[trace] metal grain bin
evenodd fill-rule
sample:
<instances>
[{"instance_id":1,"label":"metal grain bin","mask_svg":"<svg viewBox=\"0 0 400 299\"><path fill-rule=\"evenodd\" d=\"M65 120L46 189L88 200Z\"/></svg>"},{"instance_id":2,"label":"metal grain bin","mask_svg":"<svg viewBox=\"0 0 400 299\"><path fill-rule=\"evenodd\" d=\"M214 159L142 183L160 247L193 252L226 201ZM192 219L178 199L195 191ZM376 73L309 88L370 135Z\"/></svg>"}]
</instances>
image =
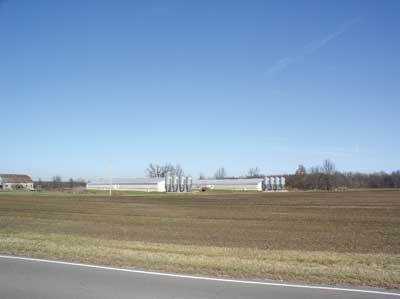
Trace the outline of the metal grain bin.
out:
<instances>
[{"instance_id":1,"label":"metal grain bin","mask_svg":"<svg viewBox=\"0 0 400 299\"><path fill-rule=\"evenodd\" d=\"M182 176L180 176L179 179L179 191L181 192L185 192L186 190L186 177Z\"/></svg>"},{"instance_id":2,"label":"metal grain bin","mask_svg":"<svg viewBox=\"0 0 400 299\"><path fill-rule=\"evenodd\" d=\"M165 178L165 186L166 192L172 192L172 178L170 174L168 173Z\"/></svg>"},{"instance_id":3,"label":"metal grain bin","mask_svg":"<svg viewBox=\"0 0 400 299\"><path fill-rule=\"evenodd\" d=\"M186 191L188 192L192 192L192 177L188 176L186 179Z\"/></svg>"},{"instance_id":4,"label":"metal grain bin","mask_svg":"<svg viewBox=\"0 0 400 299\"><path fill-rule=\"evenodd\" d=\"M172 192L178 192L179 188L179 177L175 175L172 178Z\"/></svg>"},{"instance_id":5,"label":"metal grain bin","mask_svg":"<svg viewBox=\"0 0 400 299\"><path fill-rule=\"evenodd\" d=\"M280 177L276 177L276 190L281 190L281 178Z\"/></svg>"},{"instance_id":6,"label":"metal grain bin","mask_svg":"<svg viewBox=\"0 0 400 299\"><path fill-rule=\"evenodd\" d=\"M281 177L281 182L282 190L285 190L286 188L286 181L285 177Z\"/></svg>"}]
</instances>

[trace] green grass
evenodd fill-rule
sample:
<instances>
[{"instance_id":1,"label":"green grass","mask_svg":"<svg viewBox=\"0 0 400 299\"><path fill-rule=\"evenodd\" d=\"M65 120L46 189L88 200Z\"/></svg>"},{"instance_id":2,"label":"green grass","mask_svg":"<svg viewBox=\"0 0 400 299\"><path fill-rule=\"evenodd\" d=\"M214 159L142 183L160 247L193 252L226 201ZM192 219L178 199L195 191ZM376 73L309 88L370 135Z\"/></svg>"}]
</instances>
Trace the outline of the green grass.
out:
<instances>
[{"instance_id":1,"label":"green grass","mask_svg":"<svg viewBox=\"0 0 400 299\"><path fill-rule=\"evenodd\" d=\"M135 267L168 271L246 278L265 278L324 283L365 285L400 289L400 191L361 191L329 193L319 192L277 193L217 192L189 194L151 194L117 195L111 198L102 194L78 194L32 192L0 193L0 253L34 256L128 267Z\"/></svg>"}]
</instances>

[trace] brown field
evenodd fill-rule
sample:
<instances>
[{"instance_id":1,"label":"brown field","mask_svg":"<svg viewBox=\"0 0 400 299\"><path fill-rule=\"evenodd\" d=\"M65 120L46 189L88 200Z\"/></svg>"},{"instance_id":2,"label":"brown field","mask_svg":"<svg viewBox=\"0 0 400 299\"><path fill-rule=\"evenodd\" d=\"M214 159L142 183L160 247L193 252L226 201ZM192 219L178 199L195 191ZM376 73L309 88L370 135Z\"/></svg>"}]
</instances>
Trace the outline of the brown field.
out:
<instances>
[{"instance_id":1,"label":"brown field","mask_svg":"<svg viewBox=\"0 0 400 299\"><path fill-rule=\"evenodd\" d=\"M109 198L101 194L79 195L60 193L0 193L0 253L62 259L67 260L178 272L267 279L278 279L319 283L366 285L400 289L400 191L368 191L327 193L319 192L271 193L230 193L226 192L187 194L139 194Z\"/></svg>"}]
</instances>

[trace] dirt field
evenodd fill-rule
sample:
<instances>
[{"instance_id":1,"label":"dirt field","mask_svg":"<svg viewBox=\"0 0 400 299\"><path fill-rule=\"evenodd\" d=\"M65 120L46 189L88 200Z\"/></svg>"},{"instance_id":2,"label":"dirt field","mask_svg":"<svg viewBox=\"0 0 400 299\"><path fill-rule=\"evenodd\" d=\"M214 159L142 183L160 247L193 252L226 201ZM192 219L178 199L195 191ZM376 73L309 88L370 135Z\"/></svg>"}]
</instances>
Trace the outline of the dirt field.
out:
<instances>
[{"instance_id":1,"label":"dirt field","mask_svg":"<svg viewBox=\"0 0 400 299\"><path fill-rule=\"evenodd\" d=\"M116 196L111 199L102 195L77 195L46 193L0 193L0 253L56 258L68 260L179 272L220 275L235 277L262 278L341 284L350 284L400 288L400 191L361 191L357 192L319 193L315 192L281 193L234 193L162 194L139 194L132 196Z\"/></svg>"}]
</instances>

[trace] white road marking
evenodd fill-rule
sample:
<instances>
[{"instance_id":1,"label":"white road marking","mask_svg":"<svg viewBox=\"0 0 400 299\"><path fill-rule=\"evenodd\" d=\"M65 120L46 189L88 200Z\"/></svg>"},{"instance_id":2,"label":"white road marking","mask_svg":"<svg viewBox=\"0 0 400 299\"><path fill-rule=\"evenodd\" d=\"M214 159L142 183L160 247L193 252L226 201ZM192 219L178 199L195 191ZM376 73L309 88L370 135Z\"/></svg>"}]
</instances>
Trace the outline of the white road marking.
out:
<instances>
[{"instance_id":1,"label":"white road marking","mask_svg":"<svg viewBox=\"0 0 400 299\"><path fill-rule=\"evenodd\" d=\"M334 291L351 292L372 294L393 296L400 297L400 293L387 292L370 290L346 288L305 285L300 285L283 283L269 282L258 281L242 280L218 278L197 276L166 273L152 271L148 271L129 269L111 267L70 262L24 257L14 256L0 255L0 258L30 261L64 265L98 269L125 272L135 273L139 274L163 276L169 277L190 279L222 282L246 284L262 285L269 286L282 287L297 288L310 289Z\"/></svg>"}]
</instances>

